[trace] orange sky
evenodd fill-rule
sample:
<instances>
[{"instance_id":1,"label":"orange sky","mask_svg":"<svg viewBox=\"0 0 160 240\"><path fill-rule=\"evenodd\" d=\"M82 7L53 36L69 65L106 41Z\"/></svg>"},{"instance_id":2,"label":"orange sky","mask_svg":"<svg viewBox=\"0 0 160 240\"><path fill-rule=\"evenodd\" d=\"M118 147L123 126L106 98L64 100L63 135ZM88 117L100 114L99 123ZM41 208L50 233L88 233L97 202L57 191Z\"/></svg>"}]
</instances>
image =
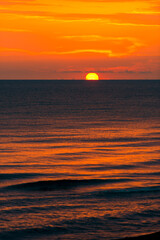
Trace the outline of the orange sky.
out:
<instances>
[{"instance_id":1,"label":"orange sky","mask_svg":"<svg viewBox=\"0 0 160 240\"><path fill-rule=\"evenodd\" d=\"M6 0L0 0L0 79L84 79L87 72L97 72L101 79L160 79L159 63L160 45L160 7L159 0L91 0Z\"/></svg>"}]
</instances>

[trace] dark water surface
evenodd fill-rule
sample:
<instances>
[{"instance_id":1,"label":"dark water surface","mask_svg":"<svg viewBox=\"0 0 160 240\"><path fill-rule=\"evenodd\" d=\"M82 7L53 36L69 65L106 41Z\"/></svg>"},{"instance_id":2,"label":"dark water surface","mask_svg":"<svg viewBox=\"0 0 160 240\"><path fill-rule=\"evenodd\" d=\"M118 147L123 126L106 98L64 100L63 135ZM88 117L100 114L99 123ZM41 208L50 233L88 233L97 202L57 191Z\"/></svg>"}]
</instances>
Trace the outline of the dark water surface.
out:
<instances>
[{"instance_id":1,"label":"dark water surface","mask_svg":"<svg viewBox=\"0 0 160 240\"><path fill-rule=\"evenodd\" d=\"M132 236L159 231L160 219L160 113L160 80L118 81L80 81L76 80L70 81L66 80L42 81L0 81L0 239L4 239L62 240L74 239L95 240L104 239L108 240L119 239L126 236Z\"/></svg>"}]
</instances>

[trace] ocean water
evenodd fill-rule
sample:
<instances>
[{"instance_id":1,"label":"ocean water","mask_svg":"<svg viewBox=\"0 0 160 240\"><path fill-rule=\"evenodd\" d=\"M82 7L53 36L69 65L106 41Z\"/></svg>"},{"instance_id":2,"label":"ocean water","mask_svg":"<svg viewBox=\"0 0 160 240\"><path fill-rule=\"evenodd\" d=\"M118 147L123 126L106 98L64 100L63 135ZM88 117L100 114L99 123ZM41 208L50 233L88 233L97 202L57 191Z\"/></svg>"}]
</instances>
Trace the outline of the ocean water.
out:
<instances>
[{"instance_id":1,"label":"ocean water","mask_svg":"<svg viewBox=\"0 0 160 240\"><path fill-rule=\"evenodd\" d=\"M81 240L97 240L101 239L110 240L116 239L159 231L160 221L160 125L160 81L156 80L116 81L80 81L76 80L32 81L11 81L5 80L0 82L0 240L11 239L22 240L26 239L41 240Z\"/></svg>"}]
</instances>

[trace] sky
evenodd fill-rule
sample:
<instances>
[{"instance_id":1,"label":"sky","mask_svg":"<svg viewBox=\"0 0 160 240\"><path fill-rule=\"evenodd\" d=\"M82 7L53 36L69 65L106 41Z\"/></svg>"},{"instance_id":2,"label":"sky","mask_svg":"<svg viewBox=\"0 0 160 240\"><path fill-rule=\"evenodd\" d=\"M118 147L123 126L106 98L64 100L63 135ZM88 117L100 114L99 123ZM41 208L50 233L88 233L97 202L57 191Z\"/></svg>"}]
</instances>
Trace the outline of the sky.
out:
<instances>
[{"instance_id":1,"label":"sky","mask_svg":"<svg viewBox=\"0 0 160 240\"><path fill-rule=\"evenodd\" d=\"M96 72L100 79L160 79L160 0L154 0L85 0L0 0L0 79L85 79L87 72Z\"/></svg>"}]
</instances>

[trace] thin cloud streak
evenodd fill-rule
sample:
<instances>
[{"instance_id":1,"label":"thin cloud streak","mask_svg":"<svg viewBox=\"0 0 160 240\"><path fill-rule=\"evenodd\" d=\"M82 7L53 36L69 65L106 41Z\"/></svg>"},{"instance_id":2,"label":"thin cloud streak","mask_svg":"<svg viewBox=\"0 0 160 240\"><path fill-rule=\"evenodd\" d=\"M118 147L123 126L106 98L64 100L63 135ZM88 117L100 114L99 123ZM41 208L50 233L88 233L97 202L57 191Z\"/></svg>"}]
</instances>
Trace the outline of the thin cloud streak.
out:
<instances>
[{"instance_id":1,"label":"thin cloud streak","mask_svg":"<svg viewBox=\"0 0 160 240\"><path fill-rule=\"evenodd\" d=\"M14 0L13 1L7 0L2 1L4 0L0 1L0 5L9 6L15 5L19 5L34 6L47 6L47 4L39 3L38 4L36 0L18 0L14 1Z\"/></svg>"},{"instance_id":2,"label":"thin cloud streak","mask_svg":"<svg viewBox=\"0 0 160 240\"><path fill-rule=\"evenodd\" d=\"M125 2L123 3L128 2L147 2L144 0L139 0L141 1L135 0L70 0L68 1L77 2L86 2L95 3L93 2L100 3L109 3L116 2L114 3L123 2L121 3ZM148 2L152 4L153 2L152 0L148 0ZM158 0L157 1L157 2L155 1L157 4L158 2L159 1ZM65 0L63 1L67 1L69 0Z\"/></svg>"},{"instance_id":3,"label":"thin cloud streak","mask_svg":"<svg viewBox=\"0 0 160 240\"><path fill-rule=\"evenodd\" d=\"M96 53L107 54L109 56L113 56L113 54L111 50L105 50L89 49L83 49L79 50L75 50L71 51L59 52L54 51L52 52L53 51L49 52L43 52L39 53L42 54L46 55L44 54L51 55L49 54L53 55L51 54L55 55L54 54L58 55L56 54L61 55L71 54L84 53Z\"/></svg>"},{"instance_id":4,"label":"thin cloud streak","mask_svg":"<svg viewBox=\"0 0 160 240\"><path fill-rule=\"evenodd\" d=\"M7 28L0 28L0 32L32 32L29 30L25 29L21 29Z\"/></svg>"},{"instance_id":5,"label":"thin cloud streak","mask_svg":"<svg viewBox=\"0 0 160 240\"><path fill-rule=\"evenodd\" d=\"M87 54L91 53L104 54L108 56L109 57L117 57L129 55L125 53L114 53L110 50L100 49L83 49L68 51L61 51L63 52L55 51L51 51L35 52L23 49L6 48L0 48L0 52L10 52L25 53L29 55L36 55L34 56L43 55L68 55L77 54L86 53Z\"/></svg>"},{"instance_id":6,"label":"thin cloud streak","mask_svg":"<svg viewBox=\"0 0 160 240\"><path fill-rule=\"evenodd\" d=\"M43 18L47 20L52 20L53 18L53 21L57 19L57 20L66 21L77 21L75 20L81 21L88 20L93 21L94 19L97 20L109 21L106 23L110 24L121 25L125 25L146 26L160 26L160 24L158 21L160 18L160 14L150 14L144 13L146 14L139 13L141 14L135 13L127 13L107 14L80 14L82 13L77 14L71 13L66 14L43 11L24 11L10 10L2 9L1 8L0 13L5 14L11 14L20 15L20 16L29 18L30 17L38 18L39 17Z\"/></svg>"},{"instance_id":7,"label":"thin cloud streak","mask_svg":"<svg viewBox=\"0 0 160 240\"><path fill-rule=\"evenodd\" d=\"M126 37L109 37L97 35L73 35L69 36L63 36L60 38L69 39L73 39L81 41L101 41L105 40L118 41L122 41L126 40L131 41L137 41L137 39L136 38Z\"/></svg>"}]
</instances>

